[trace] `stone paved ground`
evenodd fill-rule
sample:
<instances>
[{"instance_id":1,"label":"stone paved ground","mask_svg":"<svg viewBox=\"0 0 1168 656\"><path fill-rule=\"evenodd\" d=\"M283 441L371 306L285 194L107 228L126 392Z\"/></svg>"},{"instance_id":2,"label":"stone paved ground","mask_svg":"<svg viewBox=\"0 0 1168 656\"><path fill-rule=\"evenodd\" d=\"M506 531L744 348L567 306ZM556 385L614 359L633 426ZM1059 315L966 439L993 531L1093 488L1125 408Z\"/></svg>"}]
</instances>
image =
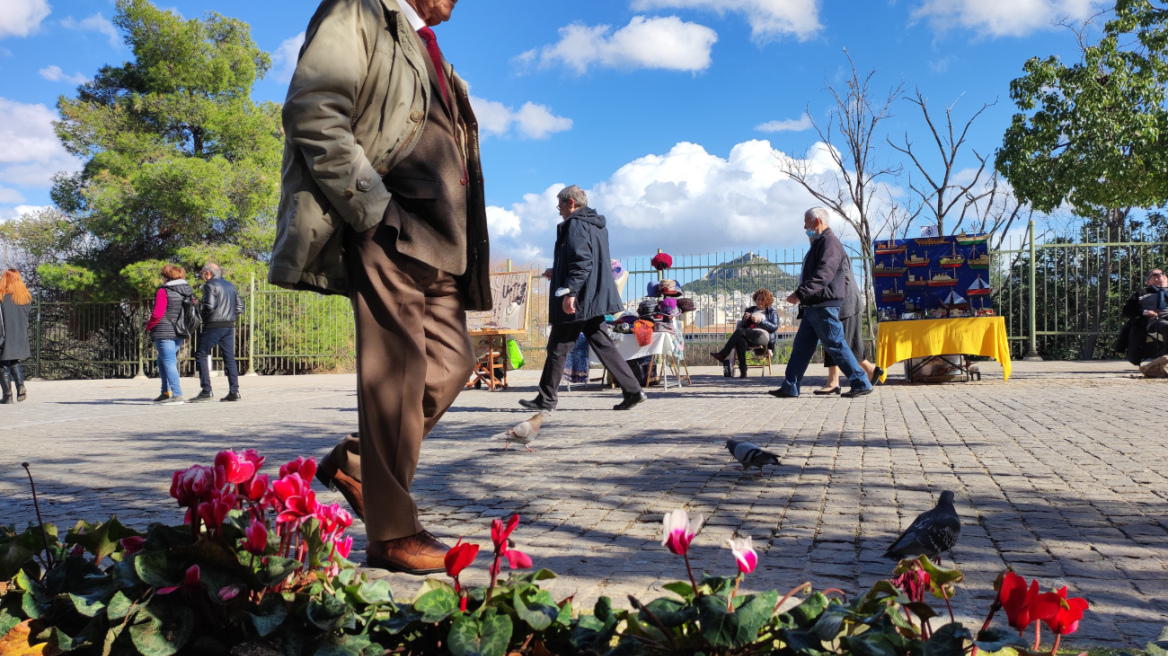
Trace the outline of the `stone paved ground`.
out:
<instances>
[{"instance_id":1,"label":"stone paved ground","mask_svg":"<svg viewBox=\"0 0 1168 656\"><path fill-rule=\"evenodd\" d=\"M532 392L538 372L517 373L511 392L465 392L425 445L414 488L427 525L444 538L489 542L489 519L519 512L525 521L514 537L538 564L562 574L551 586L557 596L576 595L577 608L607 594L624 606L627 593L643 597L660 593L660 583L684 577L682 563L659 545L661 514L679 506L710 518L696 543L696 567L729 574L733 558L720 544L734 533L753 536L762 560L748 587L789 589L806 580L854 594L891 570L880 554L893 538L944 489L954 489L965 530L954 554L967 579L954 608L968 622L980 621L990 601L994 576L1007 564L1049 586L1066 584L1093 604L1075 643L1140 647L1168 622L1168 437L1164 413L1165 383L1134 379L1123 363L1017 363L1013 380L1003 384L999 371L979 383L933 386L886 385L862 400L812 397L781 401L762 394L776 379L726 380L711 369L696 370L693 388L652 392L652 401L630 413L614 413L615 392L590 390L566 393L529 454L485 438L527 417L514 403ZM0 408L0 523L23 523L34 517L20 461L32 461L47 519L63 525L116 512L132 526L179 519L167 492L171 470L211 459L220 448L258 448L275 463L302 454L320 455L356 425L353 376L245 378L243 403L155 407L145 401L157 393L157 381L31 382L28 403ZM762 478L741 475L722 445L727 437L746 438L779 453L783 464ZM419 580L399 575L389 577L401 596L411 595ZM341 500L335 493L322 491L322 500Z\"/></svg>"}]
</instances>

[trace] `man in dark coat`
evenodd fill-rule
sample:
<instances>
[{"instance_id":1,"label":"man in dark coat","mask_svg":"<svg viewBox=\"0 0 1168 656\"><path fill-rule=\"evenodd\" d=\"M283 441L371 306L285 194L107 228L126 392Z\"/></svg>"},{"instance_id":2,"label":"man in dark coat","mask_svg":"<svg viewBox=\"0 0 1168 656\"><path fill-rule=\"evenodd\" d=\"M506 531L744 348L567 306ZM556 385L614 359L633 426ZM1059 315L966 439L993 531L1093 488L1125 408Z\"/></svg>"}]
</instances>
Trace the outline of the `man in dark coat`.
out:
<instances>
[{"instance_id":1,"label":"man in dark coat","mask_svg":"<svg viewBox=\"0 0 1168 656\"><path fill-rule=\"evenodd\" d=\"M822 342L825 350L851 383L851 390L841 395L848 398L869 394L872 390L871 382L846 342L842 324L839 318L840 308L847 296L846 268L851 265L842 244L829 227L827 209L813 208L805 212L804 225L811 245L804 260L800 285L787 299L788 303L800 305L801 321L792 345L792 352L785 370L785 378L780 388L768 393L779 398L798 398L800 383L817 345Z\"/></svg>"},{"instance_id":2,"label":"man in dark coat","mask_svg":"<svg viewBox=\"0 0 1168 656\"><path fill-rule=\"evenodd\" d=\"M558 210L563 220L558 227L552 268L544 275L550 275L552 292L549 302L549 318L552 326L547 346L547 356L539 387L539 396L534 400L520 400L522 407L538 410L554 410L566 360L582 332L599 359L623 391L624 401L614 406L614 410L627 410L647 399L631 369L614 346L607 332L602 329L605 315L619 312L623 306L611 272L608 237L605 218L588 206L584 191L573 184L558 193Z\"/></svg>"},{"instance_id":3,"label":"man in dark coat","mask_svg":"<svg viewBox=\"0 0 1168 656\"><path fill-rule=\"evenodd\" d=\"M1144 291L1133 293L1122 309L1122 315L1128 320L1120 330L1115 349L1125 354L1127 360L1141 369L1146 377L1165 377L1163 366L1145 367L1149 362L1160 358L1168 352L1168 278L1161 268L1150 270Z\"/></svg>"}]
</instances>

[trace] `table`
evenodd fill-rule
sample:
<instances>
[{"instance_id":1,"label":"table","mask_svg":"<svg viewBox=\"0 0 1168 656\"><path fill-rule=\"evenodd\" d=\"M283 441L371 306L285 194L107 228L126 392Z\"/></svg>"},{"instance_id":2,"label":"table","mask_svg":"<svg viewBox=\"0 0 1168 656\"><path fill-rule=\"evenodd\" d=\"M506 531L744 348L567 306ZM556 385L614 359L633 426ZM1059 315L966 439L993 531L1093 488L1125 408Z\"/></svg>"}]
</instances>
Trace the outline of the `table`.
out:
<instances>
[{"instance_id":1,"label":"table","mask_svg":"<svg viewBox=\"0 0 1168 656\"><path fill-rule=\"evenodd\" d=\"M676 352L675 336L667 332L654 332L652 340L647 346L640 346L633 334L614 334L614 345L622 358L627 361L646 357L661 358L661 378L663 387L667 389L670 385L669 378L669 372L672 368L677 387L682 387L682 380L689 378L681 373L680 362ZM594 364L601 364L594 352L590 347L589 352L590 362ZM654 377L651 382L658 379Z\"/></svg>"},{"instance_id":2,"label":"table","mask_svg":"<svg viewBox=\"0 0 1168 656\"><path fill-rule=\"evenodd\" d=\"M973 317L944 319L897 321L881 322L878 326L878 334L876 346L876 364L886 372L881 378L882 383L886 378L888 369L897 362L913 358L953 354L979 355L991 357L1001 362L1005 380L1009 379L1012 370L1008 340L1004 317Z\"/></svg>"}]
</instances>

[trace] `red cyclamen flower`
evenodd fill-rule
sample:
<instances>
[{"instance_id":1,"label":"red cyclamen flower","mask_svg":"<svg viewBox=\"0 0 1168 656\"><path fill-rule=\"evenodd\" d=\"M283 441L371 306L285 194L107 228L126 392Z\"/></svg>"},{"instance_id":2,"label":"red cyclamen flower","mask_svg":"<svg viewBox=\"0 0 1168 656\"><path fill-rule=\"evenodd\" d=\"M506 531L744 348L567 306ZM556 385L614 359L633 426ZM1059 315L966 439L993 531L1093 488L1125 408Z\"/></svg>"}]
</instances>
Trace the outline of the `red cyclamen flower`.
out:
<instances>
[{"instance_id":1,"label":"red cyclamen flower","mask_svg":"<svg viewBox=\"0 0 1168 656\"><path fill-rule=\"evenodd\" d=\"M532 559L526 554L517 550L509 549L503 555L505 556L511 569L527 569L533 567Z\"/></svg>"},{"instance_id":2,"label":"red cyclamen flower","mask_svg":"<svg viewBox=\"0 0 1168 656\"><path fill-rule=\"evenodd\" d=\"M918 567L914 567L913 569L896 577L891 579L891 583L906 594L911 601L918 602L923 601L925 591L928 589L931 580L928 573Z\"/></svg>"},{"instance_id":3,"label":"red cyclamen flower","mask_svg":"<svg viewBox=\"0 0 1168 656\"><path fill-rule=\"evenodd\" d=\"M195 465L184 470L175 471L172 476L172 485L169 494L178 501L180 507L193 507L208 499L212 493L221 489L225 483L225 473L222 468Z\"/></svg>"},{"instance_id":4,"label":"red cyclamen flower","mask_svg":"<svg viewBox=\"0 0 1168 656\"><path fill-rule=\"evenodd\" d=\"M1059 600L1059 608L1051 618L1044 620L1048 627L1057 635L1067 635L1077 631L1079 623L1089 606L1087 600L1083 598L1067 598L1067 587L1064 587L1053 593Z\"/></svg>"},{"instance_id":5,"label":"red cyclamen flower","mask_svg":"<svg viewBox=\"0 0 1168 656\"><path fill-rule=\"evenodd\" d=\"M501 519L493 519L491 532L492 536L492 541L497 549L503 545L517 526L520 520L519 515L513 514L505 526Z\"/></svg>"},{"instance_id":6,"label":"red cyclamen flower","mask_svg":"<svg viewBox=\"0 0 1168 656\"><path fill-rule=\"evenodd\" d=\"M292 473L273 483L272 489L279 504L280 511L277 518L277 523L299 522L306 518L314 515L317 509L315 494L311 489L310 484L297 473Z\"/></svg>"},{"instance_id":7,"label":"red cyclamen flower","mask_svg":"<svg viewBox=\"0 0 1168 656\"><path fill-rule=\"evenodd\" d=\"M263 555L267 547L269 536L268 531L264 523L254 519L246 532L246 538L243 543L243 546L246 551L255 555Z\"/></svg>"},{"instance_id":8,"label":"red cyclamen flower","mask_svg":"<svg viewBox=\"0 0 1168 656\"><path fill-rule=\"evenodd\" d=\"M335 554L341 558L348 558L352 547L353 539L350 535L343 540L338 540L334 542Z\"/></svg>"},{"instance_id":9,"label":"red cyclamen flower","mask_svg":"<svg viewBox=\"0 0 1168 656\"><path fill-rule=\"evenodd\" d=\"M124 550L126 555L131 555L140 552L144 548L145 540L143 537L132 536L130 537L124 538L119 541Z\"/></svg>"},{"instance_id":10,"label":"red cyclamen flower","mask_svg":"<svg viewBox=\"0 0 1168 656\"><path fill-rule=\"evenodd\" d=\"M260 503L268 491L270 479L267 473L253 477L249 480L239 484L236 489L239 495L253 503Z\"/></svg>"},{"instance_id":11,"label":"red cyclamen flower","mask_svg":"<svg viewBox=\"0 0 1168 656\"><path fill-rule=\"evenodd\" d=\"M702 516L698 515L691 521L684 510L677 509L664 516L662 545L667 547L674 555L685 555L692 541L701 527L703 522Z\"/></svg>"},{"instance_id":12,"label":"red cyclamen flower","mask_svg":"<svg viewBox=\"0 0 1168 656\"><path fill-rule=\"evenodd\" d=\"M447 575L453 578L457 578L462 571L474 561L480 549L479 545L470 543L463 543L460 538L456 546L451 547L444 558L444 564Z\"/></svg>"},{"instance_id":13,"label":"red cyclamen flower","mask_svg":"<svg viewBox=\"0 0 1168 656\"><path fill-rule=\"evenodd\" d=\"M246 449L241 455L242 458L253 464L257 472L263 465L266 459L265 457L259 455L255 449Z\"/></svg>"},{"instance_id":14,"label":"red cyclamen flower","mask_svg":"<svg viewBox=\"0 0 1168 656\"><path fill-rule=\"evenodd\" d=\"M1053 617L1058 611L1060 604L1058 596L1053 593L1039 593L1039 584L1035 579L1028 589L1024 578L1010 571L1004 576L999 595L999 600L1007 615L1009 625L1021 633L1031 624L1036 621L1044 621Z\"/></svg>"},{"instance_id":15,"label":"red cyclamen flower","mask_svg":"<svg viewBox=\"0 0 1168 656\"><path fill-rule=\"evenodd\" d=\"M256 472L256 468L255 464L243 458L229 450L225 450L218 453L215 459L215 465L224 469L225 474L228 484L237 485L245 482L252 478Z\"/></svg>"},{"instance_id":16,"label":"red cyclamen flower","mask_svg":"<svg viewBox=\"0 0 1168 656\"><path fill-rule=\"evenodd\" d=\"M233 495L215 491L208 500L199 504L197 508L199 517L208 528L220 528L235 505L237 498Z\"/></svg>"},{"instance_id":17,"label":"red cyclamen flower","mask_svg":"<svg viewBox=\"0 0 1168 656\"><path fill-rule=\"evenodd\" d=\"M280 467L279 472L279 478L284 478L290 474L298 473L303 480L310 482L313 480L317 469L317 465L314 458L307 458L299 457Z\"/></svg>"},{"instance_id":18,"label":"red cyclamen flower","mask_svg":"<svg viewBox=\"0 0 1168 656\"><path fill-rule=\"evenodd\" d=\"M157 594L164 595L172 593L181 588L192 588L200 584L200 569L198 565L192 565L186 572L183 583L179 586L171 586L158 589Z\"/></svg>"}]
</instances>

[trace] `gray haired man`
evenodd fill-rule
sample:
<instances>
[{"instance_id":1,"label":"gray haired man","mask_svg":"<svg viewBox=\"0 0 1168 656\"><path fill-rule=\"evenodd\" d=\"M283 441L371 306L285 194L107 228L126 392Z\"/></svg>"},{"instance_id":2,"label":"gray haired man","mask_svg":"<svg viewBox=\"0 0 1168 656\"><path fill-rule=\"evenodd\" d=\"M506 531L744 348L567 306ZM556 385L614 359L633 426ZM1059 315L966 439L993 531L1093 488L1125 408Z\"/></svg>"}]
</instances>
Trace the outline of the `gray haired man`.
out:
<instances>
[{"instance_id":1,"label":"gray haired man","mask_svg":"<svg viewBox=\"0 0 1168 656\"><path fill-rule=\"evenodd\" d=\"M201 308L202 320L202 331L199 335L195 358L200 378L201 388L200 394L188 402L192 403L208 401L214 398L210 374L210 352L218 345L223 356L225 370L229 384L229 394L220 400L231 402L240 400L237 365L234 351L235 325L244 308L242 300L235 286L223 278L221 267L213 262L207 262L201 270L200 277L205 281Z\"/></svg>"}]
</instances>

